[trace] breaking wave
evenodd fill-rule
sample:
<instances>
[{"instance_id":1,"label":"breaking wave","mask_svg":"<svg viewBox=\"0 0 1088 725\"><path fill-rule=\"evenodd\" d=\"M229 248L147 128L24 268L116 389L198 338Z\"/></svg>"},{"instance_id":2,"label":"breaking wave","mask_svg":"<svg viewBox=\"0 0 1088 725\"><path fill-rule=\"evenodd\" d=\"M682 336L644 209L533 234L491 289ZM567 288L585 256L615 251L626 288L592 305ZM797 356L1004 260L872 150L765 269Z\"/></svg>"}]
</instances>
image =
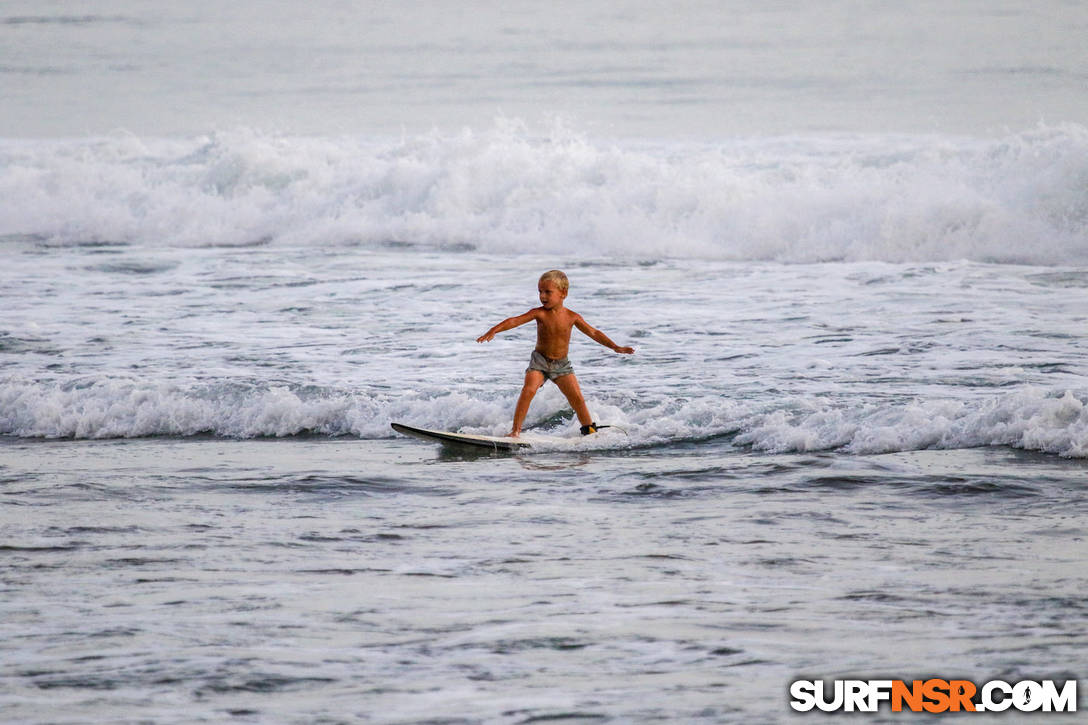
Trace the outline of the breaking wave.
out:
<instances>
[{"instance_id":1,"label":"breaking wave","mask_svg":"<svg viewBox=\"0 0 1088 725\"><path fill-rule=\"evenodd\" d=\"M60 141L0 140L0 240L62 245L104 242L181 246L388 244L392 242L507 253L535 252L582 256L673 257L796 262L876 260L894 262L957 260L1035 264L1088 263L1088 129L1076 124L1045 126L995 139L884 135L747 139L713 143L593 141L560 125L535 133L519 122L503 120L487 130L392 139L279 137L241 129L190 139L142 139L128 136Z\"/></svg>"},{"instance_id":2,"label":"breaking wave","mask_svg":"<svg viewBox=\"0 0 1088 725\"><path fill-rule=\"evenodd\" d=\"M469 392L425 392L395 397L315 387L287 387L234 383L203 385L152 384L134 379L105 378L77 385L10 381L0 384L0 435L22 438L64 438L87 439L209 435L234 438L280 437L306 434L368 438L390 438L390 420L448 429L502 435L508 427L513 397L487 399ZM938 400L844 405L825 398L779 404L755 403L711 397L625 410L604 400L593 402L603 420L623 426L628 436L609 439L609 446L643 447L729 436L734 444L761 452L784 453L832 450L861 455L919 450L1004 446L1088 459L1088 391L1026 389L971 401ZM557 393L535 409L529 423L562 435L577 433L577 423L565 414Z\"/></svg>"}]
</instances>

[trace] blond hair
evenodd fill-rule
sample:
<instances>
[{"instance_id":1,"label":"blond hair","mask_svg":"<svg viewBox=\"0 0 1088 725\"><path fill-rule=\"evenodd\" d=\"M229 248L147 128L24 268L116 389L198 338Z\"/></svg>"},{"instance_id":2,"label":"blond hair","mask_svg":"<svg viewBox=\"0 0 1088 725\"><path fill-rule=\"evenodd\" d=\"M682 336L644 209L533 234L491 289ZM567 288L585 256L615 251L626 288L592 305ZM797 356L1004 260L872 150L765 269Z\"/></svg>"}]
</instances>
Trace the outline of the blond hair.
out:
<instances>
[{"instance_id":1,"label":"blond hair","mask_svg":"<svg viewBox=\"0 0 1088 725\"><path fill-rule=\"evenodd\" d=\"M565 292L569 291L569 281L565 273L559 270L553 269L542 274L538 282L544 282L545 280L553 282L560 291Z\"/></svg>"}]
</instances>

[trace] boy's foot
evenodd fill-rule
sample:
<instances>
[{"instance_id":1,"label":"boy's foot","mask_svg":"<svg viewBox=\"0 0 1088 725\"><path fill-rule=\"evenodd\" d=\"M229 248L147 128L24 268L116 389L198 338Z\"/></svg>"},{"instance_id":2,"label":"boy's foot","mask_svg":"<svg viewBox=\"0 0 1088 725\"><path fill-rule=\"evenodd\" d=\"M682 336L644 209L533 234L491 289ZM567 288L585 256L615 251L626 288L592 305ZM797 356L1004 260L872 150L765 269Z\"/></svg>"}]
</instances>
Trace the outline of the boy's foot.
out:
<instances>
[{"instance_id":1,"label":"boy's foot","mask_svg":"<svg viewBox=\"0 0 1088 725\"><path fill-rule=\"evenodd\" d=\"M593 423L586 425L581 426L580 431L583 436L589 435L597 432L598 428L597 423L593 421Z\"/></svg>"}]
</instances>

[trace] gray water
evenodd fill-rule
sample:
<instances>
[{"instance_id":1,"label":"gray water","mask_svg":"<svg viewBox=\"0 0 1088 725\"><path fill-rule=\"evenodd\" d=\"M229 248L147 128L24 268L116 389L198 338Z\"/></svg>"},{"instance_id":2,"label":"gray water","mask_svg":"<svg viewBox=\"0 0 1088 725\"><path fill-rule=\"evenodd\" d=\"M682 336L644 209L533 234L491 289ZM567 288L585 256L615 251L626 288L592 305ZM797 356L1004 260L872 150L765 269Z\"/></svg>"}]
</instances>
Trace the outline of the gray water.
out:
<instances>
[{"instance_id":1,"label":"gray water","mask_svg":"<svg viewBox=\"0 0 1088 725\"><path fill-rule=\"evenodd\" d=\"M1086 670L1086 585L1088 178L1087 14L1083 3L475 3L151 3L5 2L0 15L0 719L6 722L745 723L814 719L788 707L794 679L1082 679ZM533 337L524 327L481 347L473 340L498 321L534 306L537 275L558 266L572 278L568 305L636 355L619 357L576 333L570 354L594 416L615 427L586 440L554 385L537 395L527 425L566 442L516 456L470 455L394 435L389 422L489 434L507 431ZM971 720L1073 722L1078 716L1010 714ZM886 710L865 721L931 721Z\"/></svg>"},{"instance_id":2,"label":"gray water","mask_svg":"<svg viewBox=\"0 0 1088 725\"><path fill-rule=\"evenodd\" d=\"M5 337L0 468L3 495L2 698L13 722L295 722L776 721L790 718L786 690L793 679L956 676L978 681L1077 678L1085 649L1085 350L1064 311L1083 298L1082 274L1003 265L771 264L691 262L574 264L570 304L638 352L622 359L578 336L571 352L595 416L619 427L587 441L554 386L538 394L527 422L570 443L517 456L473 455L393 436L390 420L496 434L508 427L532 330L511 331L485 347L472 342L505 304L532 304L532 256L493 273L479 253L346 248L307 263L277 247L191 249L175 267L156 261L174 250L26 245L8 285L35 336ZM482 285L492 294L467 307ZM61 277L65 293L45 294ZM958 287L958 303L939 296Z\"/></svg>"},{"instance_id":3,"label":"gray water","mask_svg":"<svg viewBox=\"0 0 1088 725\"><path fill-rule=\"evenodd\" d=\"M986 449L854 457L823 454L754 456L713 441L634 452L468 459L438 455L410 441L149 441L4 443L4 458L40 461L5 473L4 696L7 721L529 722L540 720L630 722L746 722L787 720L787 683L799 677L959 674L1008 679L1076 677L1085 649L1084 466L1040 455Z\"/></svg>"},{"instance_id":4,"label":"gray water","mask_svg":"<svg viewBox=\"0 0 1088 725\"><path fill-rule=\"evenodd\" d=\"M0 75L4 84L0 136L81 136L126 131L141 135L188 135L241 125L287 134L413 133L483 127L501 115L537 122L560 114L594 135L709 138L836 131L989 134L1088 118L1087 8L1080 1L914 0L899 3L698 1L663 4L646 0L460 3L429 0L383 3L322 0L303 4L273 0L224 3L204 0L175 4L121 0L99 0L91 8L53 0L7 0L0 16Z\"/></svg>"}]
</instances>

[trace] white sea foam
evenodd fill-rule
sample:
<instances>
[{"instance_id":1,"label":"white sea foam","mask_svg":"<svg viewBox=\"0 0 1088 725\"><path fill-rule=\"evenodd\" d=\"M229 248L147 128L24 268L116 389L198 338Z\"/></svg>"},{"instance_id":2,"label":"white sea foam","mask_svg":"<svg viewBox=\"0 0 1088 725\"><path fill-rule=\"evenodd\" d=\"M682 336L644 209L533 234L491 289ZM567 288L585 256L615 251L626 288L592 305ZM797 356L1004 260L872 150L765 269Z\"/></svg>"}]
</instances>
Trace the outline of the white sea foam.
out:
<instances>
[{"instance_id":1,"label":"white sea foam","mask_svg":"<svg viewBox=\"0 0 1088 725\"><path fill-rule=\"evenodd\" d=\"M880 672L1041 673L1084 660L1086 410L1086 133L1082 125L1031 125L1088 119L1084 46L1088 2L999 0L912 3L593 0L586 2L421 3L103 0L93 3L8 0L0 9L0 136L85 138L0 142L0 584L3 721L157 722L376 719L393 722L452 721L775 722L789 718L781 686L792 673ZM507 430L534 332L528 326L476 346L487 327L534 304L536 276L555 265L571 273L571 305L637 354L618 358L576 332L570 352L595 417L623 428L584 440L555 385L538 393L527 423L573 441L557 448L606 451L465 462L444 460L435 446L392 437L389 421L500 434ZM985 450L870 457L864 454L983 445L1053 451L1077 460ZM577 131L487 120L499 109L530 121L573 112ZM113 436L185 438L100 443ZM15 436L80 438L43 444ZM92 139L120 127L139 134Z\"/></svg>"},{"instance_id":2,"label":"white sea foam","mask_svg":"<svg viewBox=\"0 0 1088 725\"><path fill-rule=\"evenodd\" d=\"M750 417L736 441L762 451L783 452L838 450L858 454L870 454L929 449L950 449L989 446L1007 446L1080 458L1088 457L1088 392L1027 390L975 401L928 401L897 405L836 406L819 403L802 412L777 410Z\"/></svg>"},{"instance_id":3,"label":"white sea foam","mask_svg":"<svg viewBox=\"0 0 1088 725\"><path fill-rule=\"evenodd\" d=\"M125 437L212 435L239 438L317 434L382 438L392 436L389 420L475 433L503 434L509 424L513 398L482 399L466 393L429 392L390 398L346 391L289 389L285 387L222 385L211 387L148 384L134 379L105 379L78 386L7 382L0 386L0 434L24 437L95 439ZM600 419L619 426L625 434L583 444L586 448L655 446L729 435L738 445L762 452L780 453L834 450L854 454L873 454L930 449L1006 446L1079 458L1088 457L1088 391L1027 389L969 401L938 400L850 405L821 398L779 404L731 402L716 396L629 411L606 401L592 401ZM528 423L537 424L565 407L551 390L547 402L535 410ZM576 422L559 419L549 424L549 433L576 436Z\"/></svg>"},{"instance_id":4,"label":"white sea foam","mask_svg":"<svg viewBox=\"0 0 1088 725\"><path fill-rule=\"evenodd\" d=\"M190 436L204 434L238 438L277 437L305 434L350 435L373 438L390 436L389 420L420 417L426 413L433 425L474 425L498 417L498 408L492 404L474 401L461 394L444 395L436 406L417 396L394 401L340 391L290 389L284 386L227 384L181 386L174 383L151 384L135 379L102 378L75 386L8 382L0 386L0 434L27 437L93 439L159 436Z\"/></svg>"},{"instance_id":5,"label":"white sea foam","mask_svg":"<svg viewBox=\"0 0 1088 725\"><path fill-rule=\"evenodd\" d=\"M517 121L501 121L489 130L393 139L279 137L241 130L188 140L141 139L129 136L73 141L7 141L0 143L0 237L60 245L105 241L178 246L229 246L268 242L317 246L398 242L445 246L470 246L489 253L532 252L625 257L685 257L796 262L877 260L894 262L962 259L1037 264L1088 262L1088 129L1078 125L1045 126L995 139L887 136L789 137L708 144L609 142L589 139L562 126L535 133Z\"/></svg>"}]
</instances>

